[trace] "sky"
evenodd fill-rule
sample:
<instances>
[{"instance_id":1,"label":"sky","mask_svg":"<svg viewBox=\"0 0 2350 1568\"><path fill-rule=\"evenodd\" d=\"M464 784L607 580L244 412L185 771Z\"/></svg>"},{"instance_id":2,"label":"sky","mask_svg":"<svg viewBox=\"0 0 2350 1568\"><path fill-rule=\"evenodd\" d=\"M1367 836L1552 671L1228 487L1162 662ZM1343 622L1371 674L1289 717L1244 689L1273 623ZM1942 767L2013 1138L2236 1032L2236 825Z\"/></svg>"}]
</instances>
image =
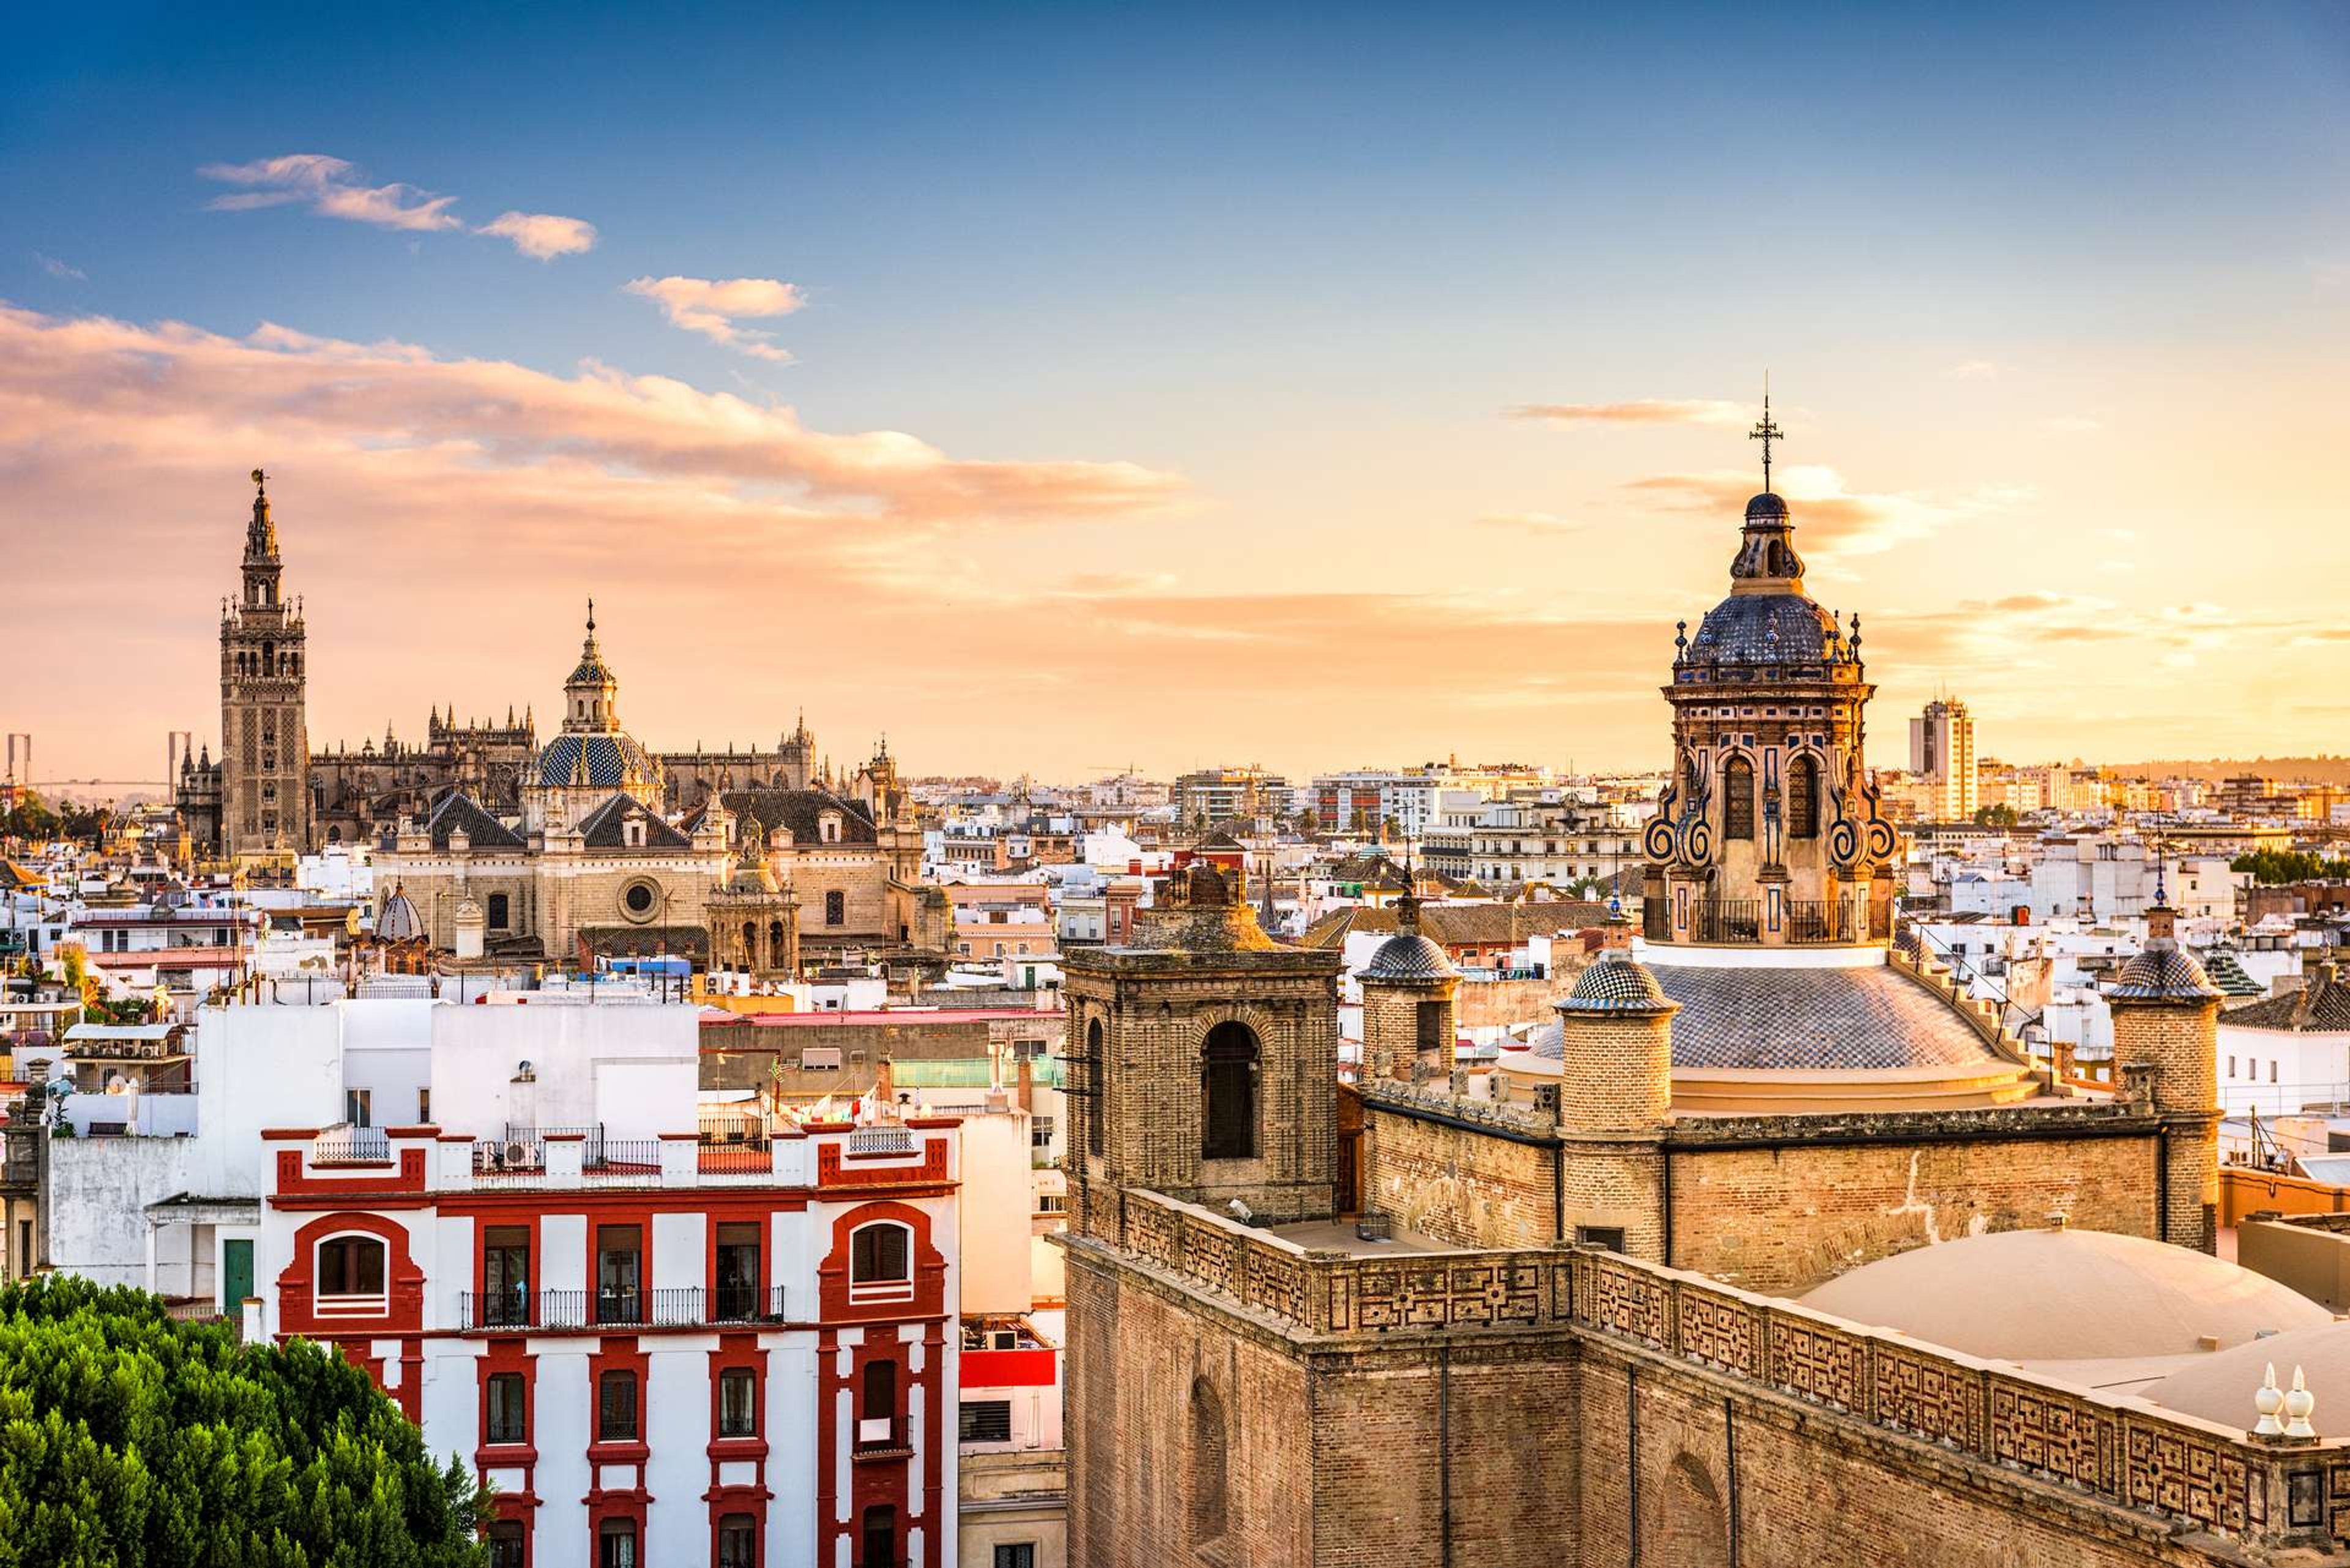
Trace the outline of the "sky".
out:
<instances>
[{"instance_id":1,"label":"sky","mask_svg":"<svg viewBox=\"0 0 2350 1568\"><path fill-rule=\"evenodd\" d=\"M0 729L34 734L40 776L155 777L169 729L216 742L218 600L234 592L254 466L267 468L289 591L306 598L314 742L421 737L428 708L555 717L591 594L626 724L654 747L774 743L799 714L843 764L887 738L908 773L1077 777L1254 761L1294 773L1445 757L1627 769L1663 762L1673 628L1720 599L1759 453L1747 436L1768 373L1788 495L1815 598L1864 618L1879 764L1904 763L1907 715L1943 690L1970 701L1983 753L2017 760L2342 752L2350 717L2341 367L2350 327L2350 6L2032 7L749 7L57 8L13 19L0 61L0 515L16 678L0 694Z\"/></svg>"}]
</instances>

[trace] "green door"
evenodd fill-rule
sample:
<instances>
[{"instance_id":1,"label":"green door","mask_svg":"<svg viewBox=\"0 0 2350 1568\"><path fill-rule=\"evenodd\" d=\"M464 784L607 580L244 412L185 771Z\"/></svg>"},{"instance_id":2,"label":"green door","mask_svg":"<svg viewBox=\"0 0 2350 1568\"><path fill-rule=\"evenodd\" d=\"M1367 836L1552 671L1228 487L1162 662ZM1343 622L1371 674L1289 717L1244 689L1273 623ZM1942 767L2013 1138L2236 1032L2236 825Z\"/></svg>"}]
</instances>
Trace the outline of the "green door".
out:
<instances>
[{"instance_id":1,"label":"green door","mask_svg":"<svg viewBox=\"0 0 2350 1568\"><path fill-rule=\"evenodd\" d=\"M240 1314L243 1301L254 1293L254 1241L250 1239L226 1239L223 1245L223 1273L221 1311L233 1318Z\"/></svg>"}]
</instances>

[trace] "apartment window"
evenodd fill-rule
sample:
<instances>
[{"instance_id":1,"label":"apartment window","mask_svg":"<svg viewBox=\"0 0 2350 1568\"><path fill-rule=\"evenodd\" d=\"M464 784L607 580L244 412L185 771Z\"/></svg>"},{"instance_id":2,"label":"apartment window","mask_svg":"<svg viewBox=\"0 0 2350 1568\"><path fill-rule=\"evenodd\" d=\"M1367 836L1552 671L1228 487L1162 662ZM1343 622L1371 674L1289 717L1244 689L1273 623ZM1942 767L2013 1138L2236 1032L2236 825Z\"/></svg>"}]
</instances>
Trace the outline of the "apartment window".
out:
<instances>
[{"instance_id":1,"label":"apartment window","mask_svg":"<svg viewBox=\"0 0 2350 1568\"><path fill-rule=\"evenodd\" d=\"M730 1368L721 1372L718 1435L723 1438L749 1438L757 1436L756 1378L750 1368Z\"/></svg>"},{"instance_id":2,"label":"apartment window","mask_svg":"<svg viewBox=\"0 0 2350 1568\"><path fill-rule=\"evenodd\" d=\"M597 1442L634 1442L639 1437L639 1389L636 1373L630 1370L606 1371L598 1380Z\"/></svg>"},{"instance_id":3,"label":"apartment window","mask_svg":"<svg viewBox=\"0 0 2350 1568\"><path fill-rule=\"evenodd\" d=\"M718 1528L716 1568L757 1568L757 1531L754 1520L748 1514L736 1513L723 1516Z\"/></svg>"},{"instance_id":4,"label":"apartment window","mask_svg":"<svg viewBox=\"0 0 2350 1568\"><path fill-rule=\"evenodd\" d=\"M608 1520L602 1522L598 1531L598 1568L639 1568L637 1525L631 1520Z\"/></svg>"},{"instance_id":5,"label":"apartment window","mask_svg":"<svg viewBox=\"0 0 2350 1568\"><path fill-rule=\"evenodd\" d=\"M530 1322L530 1231L527 1226L492 1226L484 1230L483 1324L491 1326L523 1324Z\"/></svg>"},{"instance_id":6,"label":"apartment window","mask_svg":"<svg viewBox=\"0 0 2350 1568\"><path fill-rule=\"evenodd\" d=\"M825 895L825 921L827 926L838 927L845 924L845 891L836 889L827 891Z\"/></svg>"},{"instance_id":7,"label":"apartment window","mask_svg":"<svg viewBox=\"0 0 2350 1568\"><path fill-rule=\"evenodd\" d=\"M1011 1408L1009 1400L966 1401L961 1403L959 1419L959 1439L965 1442L1006 1442L1011 1440Z\"/></svg>"},{"instance_id":8,"label":"apartment window","mask_svg":"<svg viewBox=\"0 0 2350 1568\"><path fill-rule=\"evenodd\" d=\"M896 1516L894 1507L876 1504L864 1510L861 1519L858 1568L898 1568Z\"/></svg>"},{"instance_id":9,"label":"apartment window","mask_svg":"<svg viewBox=\"0 0 2350 1568\"><path fill-rule=\"evenodd\" d=\"M486 1383L485 1443L494 1444L520 1444L528 1441L524 1378L519 1373L500 1373L490 1376Z\"/></svg>"},{"instance_id":10,"label":"apartment window","mask_svg":"<svg viewBox=\"0 0 2350 1568\"><path fill-rule=\"evenodd\" d=\"M347 1235L329 1238L318 1244L317 1254L317 1288L322 1307L330 1304L326 1298L350 1298L338 1303L348 1308L361 1299L371 1299L380 1303L385 1294L386 1249L383 1241L369 1236Z\"/></svg>"},{"instance_id":11,"label":"apartment window","mask_svg":"<svg viewBox=\"0 0 2350 1568\"><path fill-rule=\"evenodd\" d=\"M640 1227L633 1225L606 1225L598 1227L596 1321L599 1324L629 1324L642 1321L642 1264Z\"/></svg>"},{"instance_id":12,"label":"apartment window","mask_svg":"<svg viewBox=\"0 0 2350 1568\"><path fill-rule=\"evenodd\" d=\"M716 1229L715 1246L714 1316L724 1322L744 1321L760 1315L761 1264L761 1224L755 1221L721 1223Z\"/></svg>"},{"instance_id":13,"label":"apartment window","mask_svg":"<svg viewBox=\"0 0 2350 1568\"><path fill-rule=\"evenodd\" d=\"M2279 1062L2272 1058L2271 1064L2270 1081L2272 1085L2278 1082L2279 1075Z\"/></svg>"},{"instance_id":14,"label":"apartment window","mask_svg":"<svg viewBox=\"0 0 2350 1568\"><path fill-rule=\"evenodd\" d=\"M1049 1148L1055 1128L1055 1117L1046 1116L1036 1116L1032 1118L1031 1141L1033 1150L1044 1151Z\"/></svg>"},{"instance_id":15,"label":"apartment window","mask_svg":"<svg viewBox=\"0 0 2350 1568\"><path fill-rule=\"evenodd\" d=\"M1053 1214L1065 1213L1066 1210L1066 1199L1063 1194L1039 1194L1036 1199L1036 1212Z\"/></svg>"},{"instance_id":16,"label":"apartment window","mask_svg":"<svg viewBox=\"0 0 2350 1568\"><path fill-rule=\"evenodd\" d=\"M2231 1054L2228 1060L2228 1075L2232 1079L2239 1076L2238 1068L2238 1059Z\"/></svg>"},{"instance_id":17,"label":"apartment window","mask_svg":"<svg viewBox=\"0 0 2350 1568\"><path fill-rule=\"evenodd\" d=\"M431 1126L431 1091L429 1087L420 1087L418 1091L418 1120L420 1125Z\"/></svg>"},{"instance_id":18,"label":"apartment window","mask_svg":"<svg viewBox=\"0 0 2350 1568\"><path fill-rule=\"evenodd\" d=\"M491 1525L488 1538L489 1554L488 1561L489 1568L525 1568L526 1558L525 1542L523 1524L514 1521L502 1521Z\"/></svg>"},{"instance_id":19,"label":"apartment window","mask_svg":"<svg viewBox=\"0 0 2350 1568\"><path fill-rule=\"evenodd\" d=\"M371 1089L347 1089L345 1122L355 1127L371 1127Z\"/></svg>"},{"instance_id":20,"label":"apartment window","mask_svg":"<svg viewBox=\"0 0 2350 1568\"><path fill-rule=\"evenodd\" d=\"M997 1543L993 1551L993 1568L1036 1568L1035 1543L1032 1542Z\"/></svg>"},{"instance_id":21,"label":"apartment window","mask_svg":"<svg viewBox=\"0 0 2350 1568\"><path fill-rule=\"evenodd\" d=\"M897 1364L893 1360L877 1359L867 1363L863 1372L858 1439L859 1447L891 1447L896 1442L896 1415Z\"/></svg>"},{"instance_id":22,"label":"apartment window","mask_svg":"<svg viewBox=\"0 0 2350 1568\"><path fill-rule=\"evenodd\" d=\"M875 1294L910 1293L910 1230L905 1225L887 1222L867 1225L853 1232L850 1282L853 1297L868 1291Z\"/></svg>"}]
</instances>

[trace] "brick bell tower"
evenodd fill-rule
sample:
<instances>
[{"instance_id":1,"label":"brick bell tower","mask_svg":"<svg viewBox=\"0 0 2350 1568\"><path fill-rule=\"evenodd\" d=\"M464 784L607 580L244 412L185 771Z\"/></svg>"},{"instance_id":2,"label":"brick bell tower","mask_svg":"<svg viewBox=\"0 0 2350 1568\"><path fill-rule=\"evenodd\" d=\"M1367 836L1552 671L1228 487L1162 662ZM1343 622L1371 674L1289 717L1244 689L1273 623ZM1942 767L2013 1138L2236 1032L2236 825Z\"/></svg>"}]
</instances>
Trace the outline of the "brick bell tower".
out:
<instances>
[{"instance_id":1,"label":"brick bell tower","mask_svg":"<svg viewBox=\"0 0 2350 1568\"><path fill-rule=\"evenodd\" d=\"M1237 1199L1253 1218L1275 1222L1329 1216L1334 1203L1339 952L1286 947L1263 933L1246 897L1243 869L1196 860L1178 866L1129 948L1075 949L1065 956L1066 1051L1081 1134L1071 1141L1077 1230L1121 1243L1119 1191L1135 1187L1224 1211Z\"/></svg>"},{"instance_id":2,"label":"brick bell tower","mask_svg":"<svg viewBox=\"0 0 2350 1568\"><path fill-rule=\"evenodd\" d=\"M311 806L306 706L307 679L304 622L298 600L290 609L283 597L279 546L261 469L251 472L256 490L241 563L242 590L236 601L224 601L221 631L222 740L220 844L230 857L283 851L300 852L310 848Z\"/></svg>"},{"instance_id":3,"label":"brick bell tower","mask_svg":"<svg viewBox=\"0 0 2350 1568\"><path fill-rule=\"evenodd\" d=\"M2217 1251L2217 1125L2220 1116L2216 1082L2217 1022L2222 993L2176 937L2176 918L2158 879L2156 904L2147 911L2148 939L2142 950L2128 961L2106 995L2112 1017L2114 1068L2123 1092L2149 1106L2163 1122L2157 1238L2209 1253Z\"/></svg>"}]
</instances>

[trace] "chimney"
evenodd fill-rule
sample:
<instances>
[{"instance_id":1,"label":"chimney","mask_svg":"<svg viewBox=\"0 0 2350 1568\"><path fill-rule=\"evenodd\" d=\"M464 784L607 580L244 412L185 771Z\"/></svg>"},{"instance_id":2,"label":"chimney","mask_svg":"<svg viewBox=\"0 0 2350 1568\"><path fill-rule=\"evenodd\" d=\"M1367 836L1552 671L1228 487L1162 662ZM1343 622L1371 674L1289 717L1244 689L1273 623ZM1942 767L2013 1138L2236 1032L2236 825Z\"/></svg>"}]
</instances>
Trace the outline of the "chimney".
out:
<instances>
[{"instance_id":1,"label":"chimney","mask_svg":"<svg viewBox=\"0 0 2350 1568\"><path fill-rule=\"evenodd\" d=\"M1031 1058L1023 1055L1017 1061L1017 1071L1015 1089L1016 1103L1024 1112L1034 1113L1034 1066Z\"/></svg>"}]
</instances>

